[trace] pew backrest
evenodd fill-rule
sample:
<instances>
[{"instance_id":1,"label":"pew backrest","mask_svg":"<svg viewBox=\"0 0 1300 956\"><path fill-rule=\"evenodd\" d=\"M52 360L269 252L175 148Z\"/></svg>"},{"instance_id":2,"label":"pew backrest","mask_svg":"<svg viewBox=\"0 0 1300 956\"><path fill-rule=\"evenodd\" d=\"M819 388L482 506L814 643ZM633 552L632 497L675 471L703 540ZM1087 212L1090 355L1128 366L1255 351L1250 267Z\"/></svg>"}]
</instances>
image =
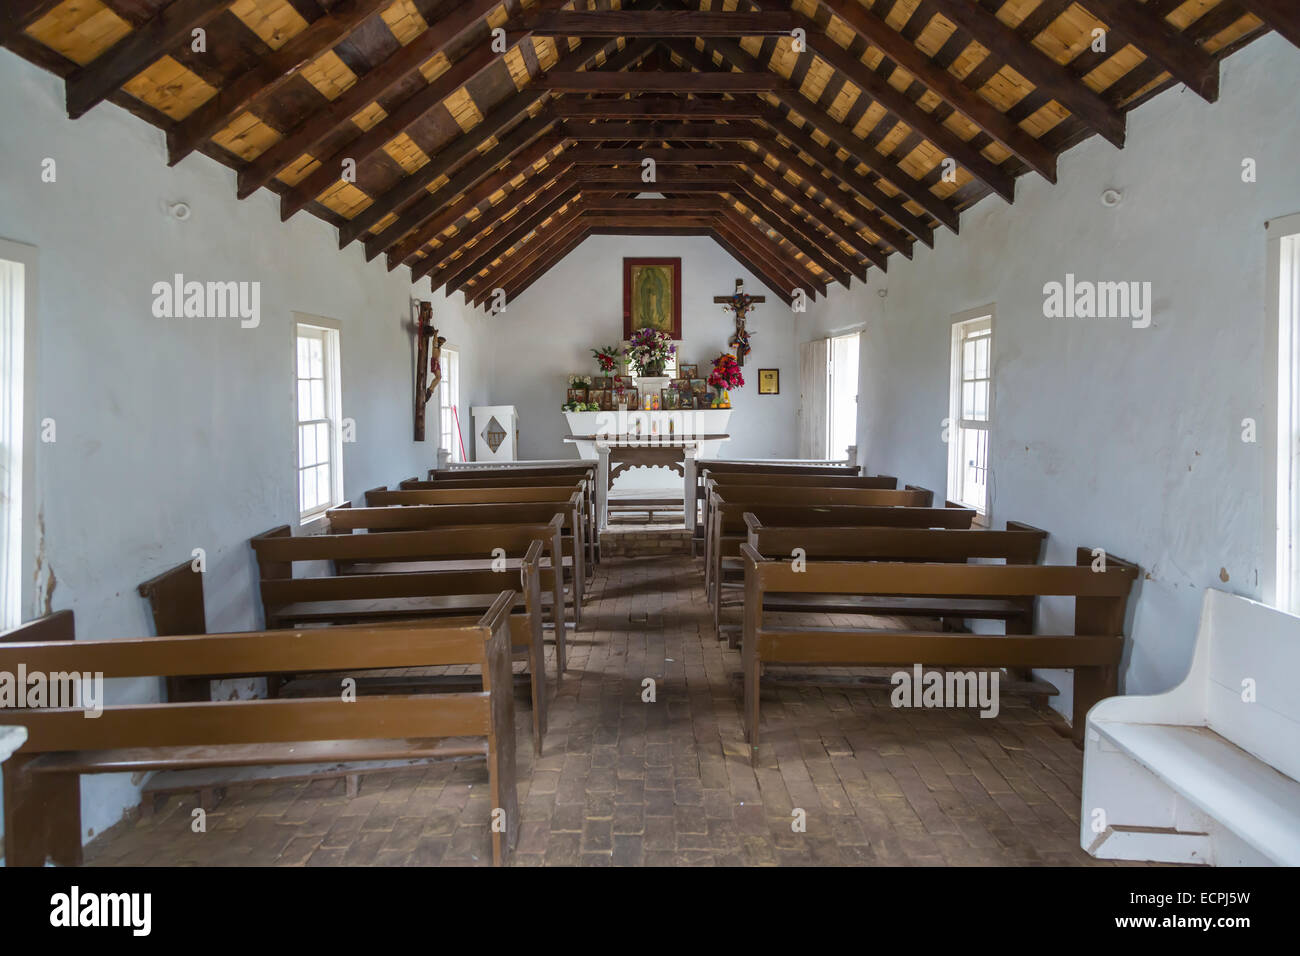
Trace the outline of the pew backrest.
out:
<instances>
[{"instance_id":1,"label":"pew backrest","mask_svg":"<svg viewBox=\"0 0 1300 956\"><path fill-rule=\"evenodd\" d=\"M805 558L814 560L885 561L965 561L975 559L1001 559L1010 564L1039 564L1047 532L1019 522L1008 522L1006 531L899 527L813 527L767 526L753 512L744 514L750 547L764 557L780 559L799 549Z\"/></svg>"}]
</instances>

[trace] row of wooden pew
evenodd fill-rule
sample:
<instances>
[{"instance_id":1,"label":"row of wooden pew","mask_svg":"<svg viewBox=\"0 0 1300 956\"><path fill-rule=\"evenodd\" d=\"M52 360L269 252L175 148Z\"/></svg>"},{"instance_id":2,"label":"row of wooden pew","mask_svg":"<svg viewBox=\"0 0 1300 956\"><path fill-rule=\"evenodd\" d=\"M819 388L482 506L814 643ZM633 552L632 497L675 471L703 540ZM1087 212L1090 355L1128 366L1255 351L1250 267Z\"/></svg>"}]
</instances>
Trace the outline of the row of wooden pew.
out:
<instances>
[{"instance_id":1,"label":"row of wooden pew","mask_svg":"<svg viewBox=\"0 0 1300 956\"><path fill-rule=\"evenodd\" d=\"M777 665L1006 669L1008 677L1049 696L1058 690L1031 675L1034 668L1073 669L1073 733L1080 742L1088 709L1100 699L1117 694L1128 602L1139 568L1099 549L1078 548L1074 565L1054 566L1040 564L1048 532L1013 520L1001 531L974 527L975 511L949 504L934 508L930 491L912 486L899 490L893 476L860 476L857 466L729 464L720 462L703 465L705 583L719 637L723 637L723 607L730 602L742 605L742 625L730 630L731 643L742 646L745 730L752 745L759 745L761 684L764 668ZM1038 598L1063 595L1074 599L1074 628L1070 634L1037 633L1035 627ZM1002 634L971 633L967 628L975 621L1001 624ZM825 625L826 615L859 616L850 624Z\"/></svg>"},{"instance_id":2,"label":"row of wooden pew","mask_svg":"<svg viewBox=\"0 0 1300 956\"><path fill-rule=\"evenodd\" d=\"M59 612L0 635L0 672L95 673L108 678L151 676L165 678L164 702L108 707L94 720L77 708L41 708L7 712L5 718L26 725L29 739L4 766L6 859L12 866L81 863L80 774L159 771L146 787L156 794L260 781L346 776L353 794L360 773L398 769L447 757L484 756L488 766L493 861L504 864L519 832L515 759L514 684L524 680L531 700L533 749L543 751L548 699L567 666L566 631L579 626L592 566L600 557L594 534L594 465L440 473L367 492L364 507L342 506L327 513L323 526L297 536L287 524L253 537L265 631L207 635L201 576L187 562L141 585L140 592L150 603L157 637L76 641L72 611ZM213 700L213 679L265 678L266 699ZM555 677L548 676L543 642L549 629L555 645ZM512 661L522 661L526 673L515 676Z\"/></svg>"}]
</instances>

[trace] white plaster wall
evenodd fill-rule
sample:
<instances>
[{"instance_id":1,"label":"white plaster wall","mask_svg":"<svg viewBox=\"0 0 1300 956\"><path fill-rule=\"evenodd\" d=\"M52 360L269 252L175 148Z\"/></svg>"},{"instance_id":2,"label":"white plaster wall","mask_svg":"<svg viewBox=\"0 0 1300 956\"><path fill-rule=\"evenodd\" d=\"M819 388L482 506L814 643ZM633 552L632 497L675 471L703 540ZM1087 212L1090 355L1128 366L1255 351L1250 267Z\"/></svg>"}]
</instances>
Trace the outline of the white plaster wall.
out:
<instances>
[{"instance_id":1,"label":"white plaster wall","mask_svg":"<svg viewBox=\"0 0 1300 956\"><path fill-rule=\"evenodd\" d=\"M1242 443L1242 418L1272 422L1274 398L1266 376L1265 221L1300 210L1300 134L1294 93L1300 86L1300 50L1271 34L1224 62L1220 102L1210 105L1183 88L1168 91L1129 115L1128 147L1121 151L1095 137L1062 156L1056 187L1031 174L1018 182L1015 207L990 197L962 216L960 236L939 232L934 251L918 245L914 262L892 256L887 277L873 271L871 285L813 305L799 328L801 342L865 320L860 378L859 451L868 469L939 490L946 487L946 448L939 436L947 412L951 315L996 302L994 337L995 414L991 452L993 520L1025 520L1051 532L1047 560L1073 563L1075 546L1099 547L1140 564L1146 572L1136 591L1123 683L1129 693L1155 693L1178 683L1189 666L1203 589L1216 587L1259 598L1270 566L1273 536L1262 493L1276 454L1267 443ZM1123 320L1043 318L1043 286L1070 273L1088 280L1151 281L1156 308L1151 328L1135 329ZM1069 626L1070 601L1047 605L1041 626ZM1121 207L1105 209L1099 197L1107 186L1125 191ZM1258 183L1241 182L1242 158L1258 161ZM1069 713L1069 675L1047 673L1067 690L1055 703Z\"/></svg>"},{"instance_id":2,"label":"white plaster wall","mask_svg":"<svg viewBox=\"0 0 1300 956\"><path fill-rule=\"evenodd\" d=\"M735 279L744 278L746 291L768 296L747 318L753 348L744 367L746 386L731 392L733 411L728 428L733 438L721 448L720 457L789 457L798 451L794 436L798 370L794 316L788 307L711 238L592 236L506 307L508 311L487 321L492 356L491 404L515 404L520 415L520 456L524 458L577 458L576 451L562 440L569 433L560 407L565 401L569 373L595 374L590 348L618 344L622 338L622 264L625 257L682 257L682 338L678 360L698 364L705 378L717 353L730 350L726 342L734 332L734 318L712 299L733 292ZM781 395L758 396L757 371L760 367L781 369Z\"/></svg>"},{"instance_id":3,"label":"white plaster wall","mask_svg":"<svg viewBox=\"0 0 1300 956\"><path fill-rule=\"evenodd\" d=\"M381 259L367 264L358 246L339 252L335 230L306 213L280 224L276 199L267 191L237 202L233 171L197 153L173 169L166 168L161 131L107 103L73 124L64 114L63 82L6 52L0 54L0 178L0 236L39 248L39 298L33 324L39 340L36 417L56 420L57 442L28 446L36 456L38 524L29 539L55 580L50 609L74 609L81 638L114 638L152 633L146 605L136 585L205 548L207 622L212 630L253 628L259 624L250 536L297 517L293 404L293 311L323 315L342 322L343 415L356 421L356 443L344 446L344 490L350 495L412 475L435 463L436 435L423 444L412 442L413 353L410 298L429 298L428 281L413 290L407 269L388 273ZM261 281L261 327L243 330L235 319L157 319L151 314L152 285L179 272L194 280ZM463 406L486 398L482 314L436 296L433 315L443 334L461 349ZM137 786L124 776L83 778L83 821L86 834L111 826L136 799ZM157 700L158 681L145 680L110 689L110 701ZM163 214L169 200L189 202L193 217L180 223ZM41 162L47 156L57 161L57 183L40 182ZM41 613L47 606L42 593L29 610Z\"/></svg>"}]
</instances>

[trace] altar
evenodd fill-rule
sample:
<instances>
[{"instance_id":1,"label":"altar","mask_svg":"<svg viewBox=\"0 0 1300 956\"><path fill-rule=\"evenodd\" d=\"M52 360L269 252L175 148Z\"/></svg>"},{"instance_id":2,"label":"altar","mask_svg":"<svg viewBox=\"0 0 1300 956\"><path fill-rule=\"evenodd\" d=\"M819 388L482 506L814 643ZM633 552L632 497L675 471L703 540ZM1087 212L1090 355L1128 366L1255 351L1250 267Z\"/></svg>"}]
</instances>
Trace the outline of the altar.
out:
<instances>
[{"instance_id":1,"label":"altar","mask_svg":"<svg viewBox=\"0 0 1300 956\"><path fill-rule=\"evenodd\" d=\"M694 529L696 514L696 459L715 458L720 448L730 437L725 431L731 409L696 410L647 412L623 410L618 412L565 412L572 433L565 441L576 446L581 459L598 461L597 509L600 529L608 528L608 499L615 480L633 468L663 469L676 475L681 483L685 523L688 529Z\"/></svg>"}]
</instances>

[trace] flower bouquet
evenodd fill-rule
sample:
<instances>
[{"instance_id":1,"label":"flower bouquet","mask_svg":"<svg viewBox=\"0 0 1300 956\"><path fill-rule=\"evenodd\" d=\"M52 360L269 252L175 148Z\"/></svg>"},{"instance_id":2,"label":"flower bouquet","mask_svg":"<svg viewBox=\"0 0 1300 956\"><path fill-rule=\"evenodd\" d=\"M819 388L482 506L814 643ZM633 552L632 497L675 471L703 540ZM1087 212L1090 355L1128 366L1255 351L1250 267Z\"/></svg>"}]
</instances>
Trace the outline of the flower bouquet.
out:
<instances>
[{"instance_id":1,"label":"flower bouquet","mask_svg":"<svg viewBox=\"0 0 1300 956\"><path fill-rule=\"evenodd\" d=\"M597 349L590 349L597 363L600 374L607 376L615 372L619 365L621 356L619 350L616 346L607 346Z\"/></svg>"},{"instance_id":2,"label":"flower bouquet","mask_svg":"<svg viewBox=\"0 0 1300 956\"><path fill-rule=\"evenodd\" d=\"M744 383L742 371L735 356L729 353L723 353L713 360L713 369L707 380L709 385L726 390L742 387Z\"/></svg>"},{"instance_id":3,"label":"flower bouquet","mask_svg":"<svg viewBox=\"0 0 1300 956\"><path fill-rule=\"evenodd\" d=\"M569 375L568 382L569 388L589 388L592 384L590 376L578 374Z\"/></svg>"},{"instance_id":4,"label":"flower bouquet","mask_svg":"<svg viewBox=\"0 0 1300 956\"><path fill-rule=\"evenodd\" d=\"M639 376L656 376L661 375L667 362L676 353L676 346L672 341L668 333L650 328L641 328L633 334L623 354L628 358Z\"/></svg>"}]
</instances>

